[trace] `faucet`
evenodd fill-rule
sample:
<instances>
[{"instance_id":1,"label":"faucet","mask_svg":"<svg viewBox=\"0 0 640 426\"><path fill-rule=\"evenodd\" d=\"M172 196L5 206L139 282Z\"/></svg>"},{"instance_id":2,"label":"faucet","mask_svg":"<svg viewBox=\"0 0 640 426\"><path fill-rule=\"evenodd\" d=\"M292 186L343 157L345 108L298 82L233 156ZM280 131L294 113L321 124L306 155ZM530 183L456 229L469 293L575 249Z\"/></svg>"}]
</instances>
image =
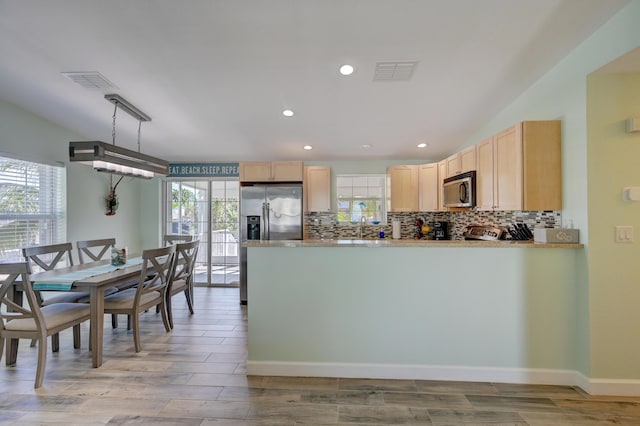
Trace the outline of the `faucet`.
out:
<instances>
[{"instance_id":1,"label":"faucet","mask_svg":"<svg viewBox=\"0 0 640 426\"><path fill-rule=\"evenodd\" d=\"M363 239L364 229L364 228L366 224L366 218L365 216L361 216L360 223L360 239Z\"/></svg>"}]
</instances>

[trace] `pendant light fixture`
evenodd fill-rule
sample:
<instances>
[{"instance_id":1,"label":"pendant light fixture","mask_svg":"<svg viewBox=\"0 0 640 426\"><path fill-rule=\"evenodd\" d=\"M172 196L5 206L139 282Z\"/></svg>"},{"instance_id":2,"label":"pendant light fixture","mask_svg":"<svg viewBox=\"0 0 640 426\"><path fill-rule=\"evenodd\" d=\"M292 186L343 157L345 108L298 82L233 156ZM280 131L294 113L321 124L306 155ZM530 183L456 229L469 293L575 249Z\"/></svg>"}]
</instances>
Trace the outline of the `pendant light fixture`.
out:
<instances>
[{"instance_id":1,"label":"pendant light fixture","mask_svg":"<svg viewBox=\"0 0 640 426\"><path fill-rule=\"evenodd\" d=\"M169 172L169 162L140 153L140 143L141 125L143 121L151 121L151 118L120 96L116 94L109 94L104 97L114 104L112 135L112 144L99 141L85 141L69 142L69 161L92 165L96 171L150 179L157 175L166 176ZM116 115L118 107L139 121L138 132L138 152L121 147L115 146L116 126Z\"/></svg>"}]
</instances>

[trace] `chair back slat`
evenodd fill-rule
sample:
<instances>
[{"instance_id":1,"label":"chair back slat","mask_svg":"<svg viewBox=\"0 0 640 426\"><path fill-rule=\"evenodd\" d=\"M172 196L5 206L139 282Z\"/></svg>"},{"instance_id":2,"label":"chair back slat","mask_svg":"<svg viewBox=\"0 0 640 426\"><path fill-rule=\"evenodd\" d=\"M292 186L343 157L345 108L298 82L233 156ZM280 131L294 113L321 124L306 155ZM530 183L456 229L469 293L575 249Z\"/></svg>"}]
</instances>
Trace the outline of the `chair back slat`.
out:
<instances>
[{"instance_id":1,"label":"chair back slat","mask_svg":"<svg viewBox=\"0 0 640 426\"><path fill-rule=\"evenodd\" d=\"M101 261L111 248L115 246L116 242L116 238L108 238L106 239L102 239L78 241L76 243L78 254L78 259L81 264L85 264L85 256L88 257L87 261Z\"/></svg>"},{"instance_id":2,"label":"chair back slat","mask_svg":"<svg viewBox=\"0 0 640 426\"><path fill-rule=\"evenodd\" d=\"M179 243L190 242L194 239L192 235L187 235L167 234L169 235L164 235L163 239L164 245L170 245Z\"/></svg>"},{"instance_id":3,"label":"chair back slat","mask_svg":"<svg viewBox=\"0 0 640 426\"><path fill-rule=\"evenodd\" d=\"M176 246L172 245L166 247L154 249L144 250L142 254L143 264L140 283L137 288L135 304L138 305L143 294L153 291L160 291L164 297L166 293L167 286L170 280L170 275L172 271L175 258Z\"/></svg>"},{"instance_id":4,"label":"chair back slat","mask_svg":"<svg viewBox=\"0 0 640 426\"><path fill-rule=\"evenodd\" d=\"M37 298L32 288L29 277L30 271L30 265L26 262L19 262L15 263L0 263L0 276L6 276L2 281L0 289L0 305L4 305L4 309L0 309L1 328L4 329L6 322L17 319L32 319L36 322L36 326L40 329L44 322ZM9 290L15 285L19 277L23 293L26 297L28 302L27 306L22 306L15 303L10 297Z\"/></svg>"},{"instance_id":5,"label":"chair back slat","mask_svg":"<svg viewBox=\"0 0 640 426\"><path fill-rule=\"evenodd\" d=\"M46 271L52 270L56 268L63 258L66 258L69 266L73 266L72 251L72 244L68 242L66 243L41 246L26 247L22 249L23 255L25 259L33 269L34 264Z\"/></svg>"},{"instance_id":6,"label":"chair back slat","mask_svg":"<svg viewBox=\"0 0 640 426\"><path fill-rule=\"evenodd\" d=\"M171 276L172 278L171 282L182 280L184 280L189 282L192 278L200 242L198 239L187 243L180 243L176 245L176 258Z\"/></svg>"}]
</instances>

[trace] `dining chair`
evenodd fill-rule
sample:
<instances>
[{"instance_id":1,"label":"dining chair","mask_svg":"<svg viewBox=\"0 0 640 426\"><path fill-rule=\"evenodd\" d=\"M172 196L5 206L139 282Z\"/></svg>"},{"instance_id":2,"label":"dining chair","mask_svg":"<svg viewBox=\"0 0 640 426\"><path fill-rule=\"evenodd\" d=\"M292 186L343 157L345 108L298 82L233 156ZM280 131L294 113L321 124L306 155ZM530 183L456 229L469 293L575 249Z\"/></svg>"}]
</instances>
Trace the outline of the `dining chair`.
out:
<instances>
[{"instance_id":1,"label":"dining chair","mask_svg":"<svg viewBox=\"0 0 640 426\"><path fill-rule=\"evenodd\" d=\"M23 256L30 266L30 270L39 269L45 271L53 270L59 265L67 266L64 261L70 266L73 266L72 249L72 244L69 242L57 244L27 247L22 249ZM36 296L42 306L46 306L59 303L78 303L82 298L89 299L89 292L59 292L60 294L46 298L42 298L42 293L38 291L34 291ZM55 333L52 337L52 352L59 352L59 336ZM32 339L31 346L35 345L36 341Z\"/></svg>"},{"instance_id":2,"label":"dining chair","mask_svg":"<svg viewBox=\"0 0 640 426\"><path fill-rule=\"evenodd\" d=\"M199 247L199 240L195 240L190 242L176 244L176 257L167 290L166 310L171 329L174 328L172 312L172 297L178 293L183 292L186 298L190 314L194 314L193 303L193 273L196 259Z\"/></svg>"},{"instance_id":3,"label":"dining chair","mask_svg":"<svg viewBox=\"0 0 640 426\"><path fill-rule=\"evenodd\" d=\"M110 254L110 249L116 245L116 238L107 238L105 239L85 240L77 241L76 244L80 265L85 263L85 257L87 257L89 262L102 260L106 254Z\"/></svg>"},{"instance_id":4,"label":"dining chair","mask_svg":"<svg viewBox=\"0 0 640 426\"><path fill-rule=\"evenodd\" d=\"M7 339L7 364L10 365L10 350L17 350L17 341L22 338L35 340L39 342L37 368L34 388L42 387L46 363L47 349L47 337L57 335L61 331L69 328L73 329L74 346L79 347L80 341L80 324L90 318L90 305L75 303L57 303L41 307L38 299L32 287L29 276L30 272L30 265L26 262L0 264L0 276L5 276L1 282L0 293L0 345L0 359ZM26 306L16 303L8 297L9 290L16 282L20 278L23 293L27 300Z\"/></svg>"},{"instance_id":5,"label":"dining chair","mask_svg":"<svg viewBox=\"0 0 640 426\"><path fill-rule=\"evenodd\" d=\"M177 244L177 243L190 242L193 240L193 236L191 235L166 234L163 238L164 245Z\"/></svg>"},{"instance_id":6,"label":"dining chair","mask_svg":"<svg viewBox=\"0 0 640 426\"><path fill-rule=\"evenodd\" d=\"M106 239L83 240L77 241L76 244L77 251L80 264L84 264L86 257L88 262L93 262L103 260L105 255L110 256L110 250L116 245L116 238L104 238ZM109 288L105 290L105 295L107 296L121 290L128 288L136 283L130 283L117 287L119 288ZM118 328L118 320L117 315L113 314L112 317L112 328ZM88 303L89 296L78 299L78 302L84 303ZM128 318L127 325L127 329L131 329L131 325L130 318Z\"/></svg>"},{"instance_id":7,"label":"dining chair","mask_svg":"<svg viewBox=\"0 0 640 426\"><path fill-rule=\"evenodd\" d=\"M104 312L112 314L123 314L130 315L132 320L135 351L140 352L141 348L139 324L139 316L149 308L159 305L166 332L171 331L166 312L166 292L172 270L176 249L175 244L161 248L144 250L141 256L143 260L140 278L137 286L113 294L104 298Z\"/></svg>"}]
</instances>

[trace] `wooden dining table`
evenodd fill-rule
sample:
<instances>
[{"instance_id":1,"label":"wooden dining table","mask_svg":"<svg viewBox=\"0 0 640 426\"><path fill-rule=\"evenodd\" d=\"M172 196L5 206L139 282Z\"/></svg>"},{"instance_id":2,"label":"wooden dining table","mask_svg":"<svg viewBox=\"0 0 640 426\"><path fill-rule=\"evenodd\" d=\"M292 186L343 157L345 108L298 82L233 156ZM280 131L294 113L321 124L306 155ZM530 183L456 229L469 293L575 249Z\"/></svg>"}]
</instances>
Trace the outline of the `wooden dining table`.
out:
<instances>
[{"instance_id":1,"label":"wooden dining table","mask_svg":"<svg viewBox=\"0 0 640 426\"><path fill-rule=\"evenodd\" d=\"M103 362L104 311L104 297L106 288L123 286L140 278L142 263L131 260L127 263L105 272L102 266L110 264L111 260L106 260L71 266L32 274L29 278L34 286L41 285L41 291L55 290L55 283L59 283L63 277L86 271L99 269L99 272L90 276L72 280L69 291L90 292L90 328L91 332L90 337L93 367L100 367Z\"/></svg>"}]
</instances>

